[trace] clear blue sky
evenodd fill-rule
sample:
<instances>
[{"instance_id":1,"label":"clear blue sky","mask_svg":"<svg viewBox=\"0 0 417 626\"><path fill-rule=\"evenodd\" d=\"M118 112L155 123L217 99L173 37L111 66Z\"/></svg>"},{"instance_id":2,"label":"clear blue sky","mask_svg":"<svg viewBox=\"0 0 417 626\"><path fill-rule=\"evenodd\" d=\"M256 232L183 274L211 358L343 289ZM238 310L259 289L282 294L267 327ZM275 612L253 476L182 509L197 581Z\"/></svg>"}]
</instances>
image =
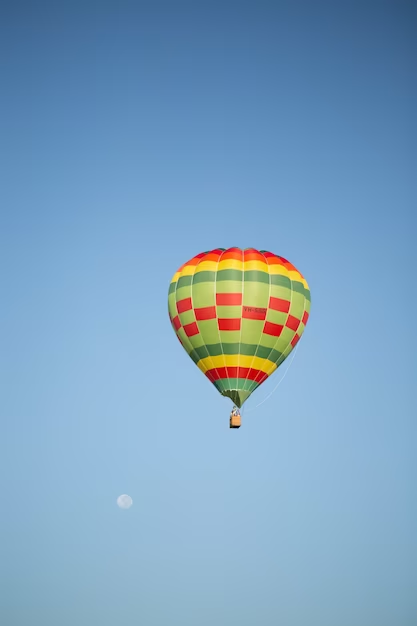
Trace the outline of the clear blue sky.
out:
<instances>
[{"instance_id":1,"label":"clear blue sky","mask_svg":"<svg viewBox=\"0 0 417 626\"><path fill-rule=\"evenodd\" d=\"M413 626L417 623L415 405L412 395L416 301L412 268L415 263L415 115L416 3L407 2L89 2L3 2L0 11L1 100L0 133L1 400L0 439L0 623L5 626L279 626ZM176 268L199 251L230 246L265 248L288 258L305 274L312 291L311 317L289 374L269 401L246 415L239 431L228 430L229 401L219 395L182 350L170 326L167 311L167 288ZM246 403L252 409L274 387L278 373ZM128 512L116 508L116 497L128 492L135 502Z\"/></svg>"}]
</instances>

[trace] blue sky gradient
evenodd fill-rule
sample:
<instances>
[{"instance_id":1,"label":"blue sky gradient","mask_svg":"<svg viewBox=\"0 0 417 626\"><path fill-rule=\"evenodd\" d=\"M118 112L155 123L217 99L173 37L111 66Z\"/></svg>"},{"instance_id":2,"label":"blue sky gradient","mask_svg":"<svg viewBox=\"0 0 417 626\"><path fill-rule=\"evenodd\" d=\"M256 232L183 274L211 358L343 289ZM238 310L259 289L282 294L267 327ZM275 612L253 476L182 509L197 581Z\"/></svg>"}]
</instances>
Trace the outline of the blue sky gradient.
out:
<instances>
[{"instance_id":1,"label":"blue sky gradient","mask_svg":"<svg viewBox=\"0 0 417 626\"><path fill-rule=\"evenodd\" d=\"M3 3L0 12L1 102L0 131L1 402L0 407L0 622L6 626L168 626L353 626L413 626L417 623L415 403L415 291L415 112L416 6L410 2L245 2L122 2ZM206 249L234 246L268 249L289 259L306 276L312 291L311 317L288 375L268 402L254 408L276 386L278 372L249 399L241 430L228 430L229 401L219 395L181 348L168 322L167 291L171 276L185 260ZM128 512L116 508L116 497L128 492L135 502Z\"/></svg>"}]
</instances>

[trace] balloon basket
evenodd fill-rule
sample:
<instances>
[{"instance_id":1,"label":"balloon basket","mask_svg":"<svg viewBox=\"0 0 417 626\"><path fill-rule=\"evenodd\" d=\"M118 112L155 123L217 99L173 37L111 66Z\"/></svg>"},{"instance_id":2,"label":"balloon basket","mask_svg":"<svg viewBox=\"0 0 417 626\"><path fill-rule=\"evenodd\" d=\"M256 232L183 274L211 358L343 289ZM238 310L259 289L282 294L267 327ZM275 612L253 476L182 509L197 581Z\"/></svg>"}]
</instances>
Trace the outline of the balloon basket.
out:
<instances>
[{"instance_id":1,"label":"balloon basket","mask_svg":"<svg viewBox=\"0 0 417 626\"><path fill-rule=\"evenodd\" d=\"M241 415L239 414L235 415L231 415L230 418L230 428L240 428L241 424Z\"/></svg>"}]
</instances>

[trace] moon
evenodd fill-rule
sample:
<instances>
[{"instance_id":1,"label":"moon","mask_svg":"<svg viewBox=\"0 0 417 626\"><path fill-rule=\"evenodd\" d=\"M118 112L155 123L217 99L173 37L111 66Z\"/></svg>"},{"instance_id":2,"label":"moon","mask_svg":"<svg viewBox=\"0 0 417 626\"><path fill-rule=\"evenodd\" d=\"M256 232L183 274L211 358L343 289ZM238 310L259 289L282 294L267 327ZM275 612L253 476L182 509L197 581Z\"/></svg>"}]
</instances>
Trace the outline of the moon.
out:
<instances>
[{"instance_id":1,"label":"moon","mask_svg":"<svg viewBox=\"0 0 417 626\"><path fill-rule=\"evenodd\" d=\"M117 504L120 508L124 509L128 509L132 506L133 502L132 498L129 495L125 494L121 494L117 499Z\"/></svg>"}]
</instances>

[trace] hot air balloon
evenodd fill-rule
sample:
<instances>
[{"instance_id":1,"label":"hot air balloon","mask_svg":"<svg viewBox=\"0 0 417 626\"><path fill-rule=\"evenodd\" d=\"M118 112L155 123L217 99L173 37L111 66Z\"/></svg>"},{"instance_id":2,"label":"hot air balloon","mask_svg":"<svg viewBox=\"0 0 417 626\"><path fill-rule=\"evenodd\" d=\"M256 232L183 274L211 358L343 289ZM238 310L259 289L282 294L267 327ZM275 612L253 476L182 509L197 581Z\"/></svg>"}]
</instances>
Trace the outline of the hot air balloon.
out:
<instances>
[{"instance_id":1,"label":"hot air balloon","mask_svg":"<svg viewBox=\"0 0 417 626\"><path fill-rule=\"evenodd\" d=\"M230 428L238 428L241 424L240 408L249 397L287 358L303 334L309 316L310 306L310 290L304 277L289 261L268 251L233 247L228 249L219 248L199 254L180 267L173 277L169 287L168 306L171 324L181 344L191 358L222 395L230 398L234 404L230 419Z\"/></svg>"}]
</instances>

